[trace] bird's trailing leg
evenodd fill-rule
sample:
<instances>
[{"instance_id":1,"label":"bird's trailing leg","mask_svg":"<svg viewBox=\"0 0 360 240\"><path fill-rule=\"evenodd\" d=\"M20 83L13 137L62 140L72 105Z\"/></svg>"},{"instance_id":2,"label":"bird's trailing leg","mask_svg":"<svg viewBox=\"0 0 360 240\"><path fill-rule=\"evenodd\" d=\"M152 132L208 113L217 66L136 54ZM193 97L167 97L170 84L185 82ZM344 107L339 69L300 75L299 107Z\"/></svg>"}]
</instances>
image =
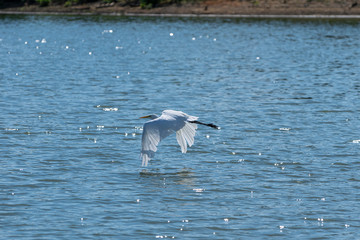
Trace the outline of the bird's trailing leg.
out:
<instances>
[{"instance_id":1,"label":"bird's trailing leg","mask_svg":"<svg viewBox=\"0 0 360 240\"><path fill-rule=\"evenodd\" d=\"M194 120L196 121L189 121L187 122L192 123L204 125L212 128L219 129L221 128L216 125L211 123L204 123Z\"/></svg>"},{"instance_id":2,"label":"bird's trailing leg","mask_svg":"<svg viewBox=\"0 0 360 240\"><path fill-rule=\"evenodd\" d=\"M142 160L142 166L145 166L145 168L148 164L149 160L153 157L154 157L155 153L154 151L148 150L142 150L141 153L140 157Z\"/></svg>"}]
</instances>

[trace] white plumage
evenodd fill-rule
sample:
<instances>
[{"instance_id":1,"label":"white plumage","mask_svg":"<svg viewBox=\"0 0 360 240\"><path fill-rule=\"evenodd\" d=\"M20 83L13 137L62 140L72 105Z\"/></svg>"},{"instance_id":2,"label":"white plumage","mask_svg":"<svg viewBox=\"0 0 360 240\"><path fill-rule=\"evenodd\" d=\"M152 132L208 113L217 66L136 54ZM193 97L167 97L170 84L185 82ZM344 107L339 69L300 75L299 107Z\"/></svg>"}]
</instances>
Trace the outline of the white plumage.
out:
<instances>
[{"instance_id":1,"label":"white plumage","mask_svg":"<svg viewBox=\"0 0 360 240\"><path fill-rule=\"evenodd\" d=\"M192 116L189 115L180 111L169 110L165 110L160 117L153 115L149 115L141 118L149 118L153 119L145 123L143 128L142 143L141 156L142 162L142 166L147 166L149 160L154 156L157 149L158 144L165 138L176 131L176 138L181 148L182 153L187 153L187 146L191 147L193 144L198 122L198 117Z\"/></svg>"}]
</instances>

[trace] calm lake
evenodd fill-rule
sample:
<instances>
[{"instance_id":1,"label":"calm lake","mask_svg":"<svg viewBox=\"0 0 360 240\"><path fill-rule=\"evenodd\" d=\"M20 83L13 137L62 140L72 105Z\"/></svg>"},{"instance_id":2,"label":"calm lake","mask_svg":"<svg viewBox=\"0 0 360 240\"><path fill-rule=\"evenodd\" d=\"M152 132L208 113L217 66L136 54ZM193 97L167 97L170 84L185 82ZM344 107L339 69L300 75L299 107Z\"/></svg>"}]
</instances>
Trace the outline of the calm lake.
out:
<instances>
[{"instance_id":1,"label":"calm lake","mask_svg":"<svg viewBox=\"0 0 360 240\"><path fill-rule=\"evenodd\" d=\"M323 20L260 20L205 18L177 18L74 16L0 16L0 239L7 239L246 239L360 239L360 116L360 22ZM140 152L143 120L138 117L154 113L159 114L166 109L179 110L198 117L203 121L219 125L221 130L199 126L194 145L183 155L173 134L162 142L156 155L147 168L141 167Z\"/></svg>"}]
</instances>

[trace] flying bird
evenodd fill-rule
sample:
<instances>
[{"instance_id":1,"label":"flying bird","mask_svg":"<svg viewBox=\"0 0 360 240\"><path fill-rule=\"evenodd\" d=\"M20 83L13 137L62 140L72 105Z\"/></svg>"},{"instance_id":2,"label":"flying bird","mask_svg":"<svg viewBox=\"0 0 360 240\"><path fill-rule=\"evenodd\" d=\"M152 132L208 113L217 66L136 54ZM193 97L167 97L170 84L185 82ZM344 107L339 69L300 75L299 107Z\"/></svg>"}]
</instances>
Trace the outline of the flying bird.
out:
<instances>
[{"instance_id":1,"label":"flying bird","mask_svg":"<svg viewBox=\"0 0 360 240\"><path fill-rule=\"evenodd\" d=\"M187 153L187 146L191 147L194 142L194 138L197 128L197 124L208 126L216 129L220 129L219 127L213 124L202 123L198 121L198 117L192 116L180 111L170 110L164 110L160 117L154 114L145 116L140 118L150 118L151 120L145 123L143 127L142 141L141 156L142 162L142 166L147 166L149 160L154 157L158 144L165 138L175 132L176 132L176 138L181 148L182 153Z\"/></svg>"}]
</instances>

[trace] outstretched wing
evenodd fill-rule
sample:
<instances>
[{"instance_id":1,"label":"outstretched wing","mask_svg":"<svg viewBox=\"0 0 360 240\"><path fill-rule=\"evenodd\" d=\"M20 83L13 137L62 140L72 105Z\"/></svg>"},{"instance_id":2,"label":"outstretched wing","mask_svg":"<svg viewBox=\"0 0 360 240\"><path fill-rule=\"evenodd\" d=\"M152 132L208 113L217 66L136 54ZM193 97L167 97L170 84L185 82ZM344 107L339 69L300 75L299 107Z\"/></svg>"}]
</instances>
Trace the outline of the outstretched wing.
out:
<instances>
[{"instance_id":1,"label":"outstretched wing","mask_svg":"<svg viewBox=\"0 0 360 240\"><path fill-rule=\"evenodd\" d=\"M162 140L171 134L175 132L171 124L171 121L168 121L165 117L161 116L161 117L148 122L144 124L142 138L142 148L141 152L142 166L147 166L149 160L153 157L154 157L156 150L157 152L157 147L161 140Z\"/></svg>"},{"instance_id":2,"label":"outstretched wing","mask_svg":"<svg viewBox=\"0 0 360 240\"><path fill-rule=\"evenodd\" d=\"M178 142L181 147L182 154L187 152L187 146L188 144L190 148L193 145L194 141L194 139L197 127L197 124L188 122L185 122L185 126L176 132L176 137Z\"/></svg>"}]
</instances>

